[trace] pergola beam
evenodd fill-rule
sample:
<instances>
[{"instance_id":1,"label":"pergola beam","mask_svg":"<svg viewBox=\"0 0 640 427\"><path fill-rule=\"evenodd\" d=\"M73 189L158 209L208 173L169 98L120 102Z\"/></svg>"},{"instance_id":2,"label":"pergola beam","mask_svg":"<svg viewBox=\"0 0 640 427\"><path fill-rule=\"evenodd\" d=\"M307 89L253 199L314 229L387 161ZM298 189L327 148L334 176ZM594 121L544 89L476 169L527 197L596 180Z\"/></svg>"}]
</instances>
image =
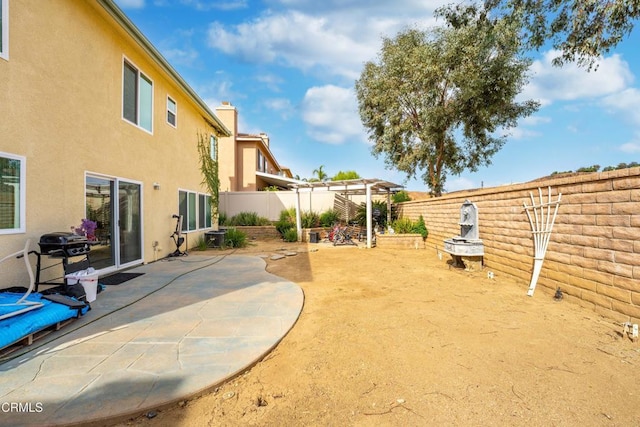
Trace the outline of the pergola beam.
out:
<instances>
[{"instance_id":1,"label":"pergola beam","mask_svg":"<svg viewBox=\"0 0 640 427\"><path fill-rule=\"evenodd\" d=\"M372 233L373 226L372 221L372 195L377 194L387 194L387 219L390 220L391 193L394 193L403 189L403 186L387 181L376 179L356 179L354 180L333 181L311 182L303 182L288 184L296 192L296 223L298 235L298 241L302 241L301 211L300 213L300 192L313 192L314 189L323 189L329 191L339 192L345 195L366 195L367 248L371 248L373 236Z\"/></svg>"}]
</instances>

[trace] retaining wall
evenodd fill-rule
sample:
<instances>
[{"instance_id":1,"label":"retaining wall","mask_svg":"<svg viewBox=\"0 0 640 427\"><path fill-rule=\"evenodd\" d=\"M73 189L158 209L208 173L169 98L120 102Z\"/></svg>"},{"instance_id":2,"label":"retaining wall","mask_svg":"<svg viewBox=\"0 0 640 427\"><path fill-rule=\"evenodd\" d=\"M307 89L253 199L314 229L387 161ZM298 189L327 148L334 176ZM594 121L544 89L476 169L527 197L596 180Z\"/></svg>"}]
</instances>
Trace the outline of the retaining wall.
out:
<instances>
[{"instance_id":1,"label":"retaining wall","mask_svg":"<svg viewBox=\"0 0 640 427\"><path fill-rule=\"evenodd\" d=\"M534 194L536 205L540 203L538 189L542 187L545 203L550 185L553 201L562 193L561 201L534 297L540 293L553 294L559 286L566 297L607 316L623 321L640 322L640 167L613 171L545 179L522 184L457 192L431 199L398 204L399 216L415 220L422 214L429 233L426 246L442 251L444 240L459 235L460 206L467 199L477 205L479 216L479 237L483 240L485 253L484 259L485 271L508 275L522 284L525 294L532 274L534 250L531 228L523 204L532 205L530 193Z\"/></svg>"}]
</instances>

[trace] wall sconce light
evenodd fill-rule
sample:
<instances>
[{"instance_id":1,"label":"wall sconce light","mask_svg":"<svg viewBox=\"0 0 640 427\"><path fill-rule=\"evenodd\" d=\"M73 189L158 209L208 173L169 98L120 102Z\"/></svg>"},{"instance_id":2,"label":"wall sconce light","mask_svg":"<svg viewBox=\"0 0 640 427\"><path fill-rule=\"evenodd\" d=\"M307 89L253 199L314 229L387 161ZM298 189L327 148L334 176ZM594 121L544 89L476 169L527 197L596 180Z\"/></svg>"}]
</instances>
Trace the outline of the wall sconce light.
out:
<instances>
[{"instance_id":1,"label":"wall sconce light","mask_svg":"<svg viewBox=\"0 0 640 427\"><path fill-rule=\"evenodd\" d=\"M156 182L154 182L153 185L154 190L159 190L160 188L160 184Z\"/></svg>"}]
</instances>

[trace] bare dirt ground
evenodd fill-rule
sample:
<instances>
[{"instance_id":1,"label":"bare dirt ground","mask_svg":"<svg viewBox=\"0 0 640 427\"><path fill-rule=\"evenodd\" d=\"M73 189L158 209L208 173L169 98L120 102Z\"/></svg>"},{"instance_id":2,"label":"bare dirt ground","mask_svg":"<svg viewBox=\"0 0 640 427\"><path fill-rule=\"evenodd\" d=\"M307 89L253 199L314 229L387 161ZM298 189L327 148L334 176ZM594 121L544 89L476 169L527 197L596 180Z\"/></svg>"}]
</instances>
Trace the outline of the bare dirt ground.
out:
<instances>
[{"instance_id":1,"label":"bare dirt ground","mask_svg":"<svg viewBox=\"0 0 640 427\"><path fill-rule=\"evenodd\" d=\"M565 299L558 301L539 288L533 297L526 297L527 285L499 275L489 280L486 271L473 273L449 267L446 255L440 260L434 250L393 250L334 247L324 244L289 244L278 242L260 242L236 253L273 254L280 248L301 251L297 256L267 262L267 271L300 284L305 294L305 305L297 324L271 353L244 373L200 397L159 410L154 418L140 417L119 425L124 426L413 426L435 425L588 426L640 426L640 344L622 335L622 325Z\"/></svg>"}]
</instances>

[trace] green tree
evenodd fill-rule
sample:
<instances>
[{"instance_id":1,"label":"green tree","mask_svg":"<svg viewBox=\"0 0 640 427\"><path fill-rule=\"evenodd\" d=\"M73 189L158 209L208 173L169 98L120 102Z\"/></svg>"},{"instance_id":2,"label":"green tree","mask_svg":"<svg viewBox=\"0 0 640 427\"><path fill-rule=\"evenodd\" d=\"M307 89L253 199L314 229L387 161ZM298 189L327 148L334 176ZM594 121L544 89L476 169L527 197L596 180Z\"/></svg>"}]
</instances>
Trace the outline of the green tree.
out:
<instances>
[{"instance_id":1,"label":"green tree","mask_svg":"<svg viewBox=\"0 0 640 427\"><path fill-rule=\"evenodd\" d=\"M355 179L359 179L361 178L359 174L357 172L353 171L340 171L330 180L334 181L338 181Z\"/></svg>"},{"instance_id":2,"label":"green tree","mask_svg":"<svg viewBox=\"0 0 640 427\"><path fill-rule=\"evenodd\" d=\"M447 174L460 174L465 168L475 172L479 166L490 164L490 159L504 144L506 136L496 136L497 130L516 126L518 118L528 116L540 106L531 100L517 104L514 99L527 81L526 73L531 61L520 56L519 27L511 20L498 20L488 24L475 10L468 9L462 15L452 12L447 18L447 25L424 32L411 28L398 34L395 39L384 38L378 63L367 62L356 85L361 120L373 144L372 153L377 157L384 153L387 166L403 171L412 179L419 170L432 195L441 195Z\"/></svg>"},{"instance_id":3,"label":"green tree","mask_svg":"<svg viewBox=\"0 0 640 427\"><path fill-rule=\"evenodd\" d=\"M406 190L402 190L392 195L392 202L395 203L400 203L412 200L409 194Z\"/></svg>"},{"instance_id":4,"label":"green tree","mask_svg":"<svg viewBox=\"0 0 640 427\"><path fill-rule=\"evenodd\" d=\"M316 169L314 169L312 173L316 176L314 177L309 179L309 182L316 182L321 181L319 182L325 181L328 179L328 175L326 173L323 169L325 165L321 165Z\"/></svg>"},{"instance_id":5,"label":"green tree","mask_svg":"<svg viewBox=\"0 0 640 427\"><path fill-rule=\"evenodd\" d=\"M567 62L576 62L581 66L592 67L596 58L608 52L632 32L635 23L640 17L640 0L485 0L481 6L478 1L472 6L459 6L459 8L472 7L478 10L489 10L488 15L506 17L515 21L519 21L522 26L522 35L527 47L537 49L549 42L553 48L562 51L561 56L554 59L554 65L562 65Z\"/></svg>"}]
</instances>

